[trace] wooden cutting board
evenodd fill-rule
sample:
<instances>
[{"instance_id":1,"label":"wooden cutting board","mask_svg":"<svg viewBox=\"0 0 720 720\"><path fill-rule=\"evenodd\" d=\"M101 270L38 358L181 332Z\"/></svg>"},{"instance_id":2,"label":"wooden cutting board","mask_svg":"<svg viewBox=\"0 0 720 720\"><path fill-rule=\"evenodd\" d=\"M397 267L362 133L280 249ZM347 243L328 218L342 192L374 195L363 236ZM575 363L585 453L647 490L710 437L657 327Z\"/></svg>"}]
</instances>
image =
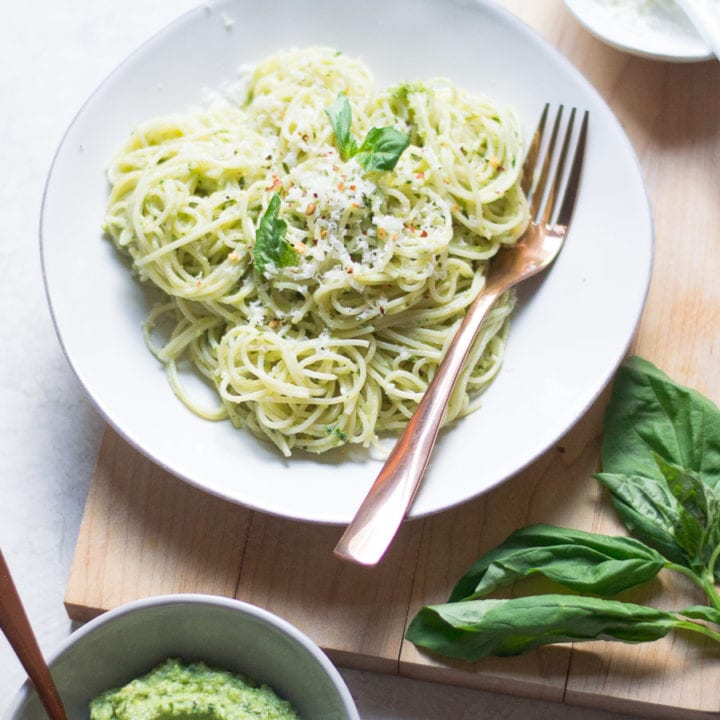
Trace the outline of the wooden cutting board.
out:
<instances>
[{"instance_id":1,"label":"wooden cutting board","mask_svg":"<svg viewBox=\"0 0 720 720\"><path fill-rule=\"evenodd\" d=\"M491 659L472 665L434 660L402 640L407 622L423 604L444 601L458 577L484 551L494 546L520 525L541 521L602 532L623 533L592 475L597 469L605 393L564 439L519 475L483 496L456 509L404 525L394 546L378 567L370 569L343 564L331 555L342 528L289 521L247 510L188 486L147 461L109 428L105 432L84 515L66 595L68 615L82 621L138 597L170 592L204 592L243 599L278 613L310 635L340 665L575 704L669 718L707 717L720 709L720 654L703 643L678 636L639 646L600 642L550 647L513 659ZM653 207L656 236L655 264L648 302L631 351L648 358L676 379L720 402L720 132L720 63L673 65L634 58L608 48L587 34L557 0L504 0L504 4L556 45L600 91L622 122L640 159ZM662 576L649 590L628 594L628 599L671 608L703 601L689 585Z\"/></svg>"}]
</instances>

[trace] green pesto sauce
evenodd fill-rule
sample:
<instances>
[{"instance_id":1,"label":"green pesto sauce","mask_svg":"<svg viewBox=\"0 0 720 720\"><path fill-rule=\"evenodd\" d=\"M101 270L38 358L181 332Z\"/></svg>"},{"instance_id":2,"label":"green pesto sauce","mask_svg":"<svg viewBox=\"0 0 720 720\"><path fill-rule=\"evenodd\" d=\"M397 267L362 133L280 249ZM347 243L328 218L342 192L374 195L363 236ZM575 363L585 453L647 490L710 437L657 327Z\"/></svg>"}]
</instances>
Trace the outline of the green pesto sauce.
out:
<instances>
[{"instance_id":1,"label":"green pesto sauce","mask_svg":"<svg viewBox=\"0 0 720 720\"><path fill-rule=\"evenodd\" d=\"M90 702L90 720L299 720L299 717L288 702L278 697L268 685L257 685L246 677L209 667L203 663L184 664L177 659L169 659L147 674L132 681L122 688L107 691Z\"/></svg>"}]
</instances>

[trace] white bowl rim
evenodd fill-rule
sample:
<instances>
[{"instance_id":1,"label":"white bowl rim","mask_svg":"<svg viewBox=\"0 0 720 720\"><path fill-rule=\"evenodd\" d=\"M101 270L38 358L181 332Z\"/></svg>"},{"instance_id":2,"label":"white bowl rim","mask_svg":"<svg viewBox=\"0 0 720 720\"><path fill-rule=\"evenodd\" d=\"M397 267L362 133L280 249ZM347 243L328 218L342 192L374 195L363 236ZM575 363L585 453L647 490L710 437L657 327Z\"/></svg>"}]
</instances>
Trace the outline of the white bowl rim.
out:
<instances>
[{"instance_id":1,"label":"white bowl rim","mask_svg":"<svg viewBox=\"0 0 720 720\"><path fill-rule=\"evenodd\" d=\"M118 617L156 607L171 605L206 605L238 610L261 620L286 634L305 648L330 678L339 696L350 720L361 720L353 698L344 680L335 666L319 646L308 636L288 621L270 611L248 602L232 598L202 593L172 593L151 596L128 602L104 612L72 632L46 659L50 668L76 643L102 626L113 621ZM21 705L35 689L28 678L18 691L4 715L4 720L13 720Z\"/></svg>"}]
</instances>

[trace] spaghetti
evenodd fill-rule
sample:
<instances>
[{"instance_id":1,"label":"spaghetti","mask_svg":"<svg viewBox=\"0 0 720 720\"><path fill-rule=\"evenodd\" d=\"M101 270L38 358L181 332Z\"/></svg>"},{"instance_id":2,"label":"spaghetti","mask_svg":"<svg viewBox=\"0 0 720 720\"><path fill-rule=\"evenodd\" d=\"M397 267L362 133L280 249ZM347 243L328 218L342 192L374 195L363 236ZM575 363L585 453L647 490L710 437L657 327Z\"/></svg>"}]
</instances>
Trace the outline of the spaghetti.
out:
<instances>
[{"instance_id":1,"label":"spaghetti","mask_svg":"<svg viewBox=\"0 0 720 720\"><path fill-rule=\"evenodd\" d=\"M131 256L134 274L162 290L166 299L152 310L145 326L149 346L166 367L173 390L190 409L207 419L225 419L273 442L287 456L295 448L319 453L346 443L370 446L402 429L428 385L469 304L483 288L488 263L502 245L515 242L527 224L527 207L519 185L522 146L518 124L513 114L442 79L399 85L375 94L369 70L361 63L324 47L280 53L255 66L240 83L197 110L153 119L137 127L108 168L111 187L105 226L117 247ZM500 367L514 296L509 292L498 302L487 319L452 396L445 422L467 414ZM392 170L365 169L358 156L343 158L329 110L342 98L353 137L360 141L375 128L392 128L408 138ZM206 409L184 388L177 366L188 359L217 390L218 406ZM260 226L274 212L286 262L258 263ZM156 328L169 325L171 331L158 343Z\"/></svg>"}]
</instances>

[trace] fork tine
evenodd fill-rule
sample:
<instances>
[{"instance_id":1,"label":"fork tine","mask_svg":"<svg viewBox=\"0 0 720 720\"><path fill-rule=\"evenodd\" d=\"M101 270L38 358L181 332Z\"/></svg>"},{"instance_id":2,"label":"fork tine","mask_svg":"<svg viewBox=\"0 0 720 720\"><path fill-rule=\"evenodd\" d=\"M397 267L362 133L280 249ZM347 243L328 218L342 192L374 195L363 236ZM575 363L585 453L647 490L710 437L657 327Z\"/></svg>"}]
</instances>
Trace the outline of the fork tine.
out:
<instances>
[{"instance_id":1,"label":"fork tine","mask_svg":"<svg viewBox=\"0 0 720 720\"><path fill-rule=\"evenodd\" d=\"M532 186L542 138L545 130L545 126L550 106L548 102L544 107L539 121L523 164L521 188L526 197L529 196Z\"/></svg>"},{"instance_id":2,"label":"fork tine","mask_svg":"<svg viewBox=\"0 0 720 720\"><path fill-rule=\"evenodd\" d=\"M538 211L545 190L551 159L553 155L564 107L560 104L554 123L550 139L548 143L543 161L540 175L529 197L530 205L530 216L534 218Z\"/></svg>"},{"instance_id":3,"label":"fork tine","mask_svg":"<svg viewBox=\"0 0 720 720\"><path fill-rule=\"evenodd\" d=\"M562 146L557 163L554 175L547 197L541 223L548 224L554 211L558 188L561 178L562 178L576 114L576 109L573 107L568 121Z\"/></svg>"},{"instance_id":4,"label":"fork tine","mask_svg":"<svg viewBox=\"0 0 720 720\"><path fill-rule=\"evenodd\" d=\"M587 109L584 113L578 137L574 158L572 163L564 196L558 215L557 224L568 225L571 219L575 204L579 187L580 177L583 162L588 129L589 115Z\"/></svg>"}]
</instances>

